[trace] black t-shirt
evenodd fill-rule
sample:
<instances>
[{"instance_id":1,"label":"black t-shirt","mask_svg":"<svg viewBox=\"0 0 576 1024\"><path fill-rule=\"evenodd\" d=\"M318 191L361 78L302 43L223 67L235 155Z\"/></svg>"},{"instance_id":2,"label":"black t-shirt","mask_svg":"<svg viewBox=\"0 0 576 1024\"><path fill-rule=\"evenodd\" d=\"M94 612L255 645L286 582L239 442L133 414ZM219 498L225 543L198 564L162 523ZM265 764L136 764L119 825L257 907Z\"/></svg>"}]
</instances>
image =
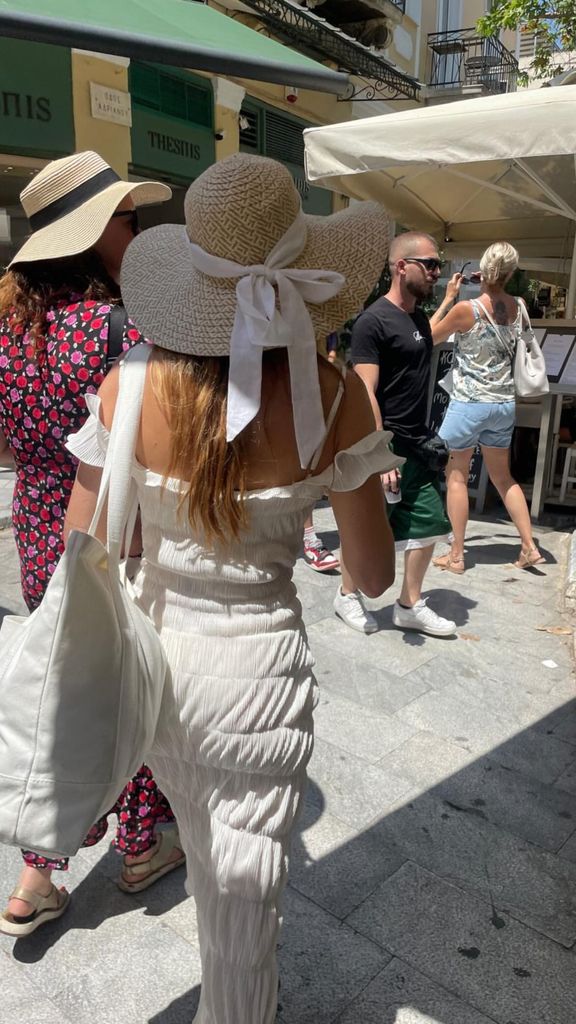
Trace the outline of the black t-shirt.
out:
<instances>
[{"instance_id":1,"label":"black t-shirt","mask_svg":"<svg viewBox=\"0 0 576 1024\"><path fill-rule=\"evenodd\" d=\"M410 315L383 296L361 314L353 326L350 356L354 364L375 364L379 366L379 380L376 395L385 428L391 430L398 438L407 437L417 439L428 435L426 423L428 391L433 343L431 329L427 316L418 308Z\"/></svg>"}]
</instances>

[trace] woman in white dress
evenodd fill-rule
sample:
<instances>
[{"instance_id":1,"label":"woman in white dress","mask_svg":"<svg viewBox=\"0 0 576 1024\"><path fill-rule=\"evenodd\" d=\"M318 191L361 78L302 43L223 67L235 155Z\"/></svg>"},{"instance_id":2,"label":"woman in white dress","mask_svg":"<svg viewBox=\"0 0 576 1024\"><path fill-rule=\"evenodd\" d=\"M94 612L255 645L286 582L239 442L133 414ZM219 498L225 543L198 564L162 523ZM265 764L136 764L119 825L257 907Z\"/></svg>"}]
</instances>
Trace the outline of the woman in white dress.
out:
<instances>
[{"instance_id":1,"label":"woman in white dress","mask_svg":"<svg viewBox=\"0 0 576 1024\"><path fill-rule=\"evenodd\" d=\"M160 631L172 672L149 761L177 816L189 871L188 885L196 900L203 975L201 997L194 1024L273 1024L277 1002L276 948L290 837L305 788L306 769L312 750L312 713L317 698L313 666L292 575L305 519L324 492L330 495L347 564L358 585L369 597L381 594L394 580L394 554L379 475L399 462L388 450L389 434L376 431L364 384L352 374L346 377L316 354L316 341L345 321L361 303L386 259L389 228L386 213L375 204L362 204L327 218L305 216L288 170L268 159L238 154L213 166L188 189L185 226L163 225L142 233L129 248L123 264L121 284L128 315L151 342L133 475L138 489L143 531L143 560L135 583L139 603ZM66 527L86 529L94 508L109 429L129 380L129 356L122 370L112 370L91 406L91 419L68 445L81 460Z\"/></svg>"}]
</instances>

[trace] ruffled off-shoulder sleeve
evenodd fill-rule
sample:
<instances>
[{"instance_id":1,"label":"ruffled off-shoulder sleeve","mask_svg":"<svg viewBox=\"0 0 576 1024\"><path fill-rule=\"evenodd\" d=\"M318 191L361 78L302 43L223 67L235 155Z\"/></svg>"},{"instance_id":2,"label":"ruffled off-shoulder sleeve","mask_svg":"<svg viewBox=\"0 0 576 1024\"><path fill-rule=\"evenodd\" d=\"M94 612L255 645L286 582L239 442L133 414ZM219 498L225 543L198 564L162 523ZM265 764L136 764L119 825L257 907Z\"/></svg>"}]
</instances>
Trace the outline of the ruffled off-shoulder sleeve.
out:
<instances>
[{"instance_id":1,"label":"ruffled off-shoulder sleeve","mask_svg":"<svg viewBox=\"0 0 576 1024\"><path fill-rule=\"evenodd\" d=\"M325 484L329 490L340 491L349 491L360 487L371 475L387 472L402 465L406 461L392 452L390 448L392 433L388 431L374 431L350 447L337 453L332 464L314 480Z\"/></svg>"},{"instance_id":2,"label":"ruffled off-shoulder sleeve","mask_svg":"<svg viewBox=\"0 0 576 1024\"><path fill-rule=\"evenodd\" d=\"M66 447L74 456L87 465L103 467L104 465L109 438L109 432L102 422L100 416L101 400L97 395L89 393L86 397L86 403L89 414L87 419L81 429L67 438Z\"/></svg>"}]
</instances>

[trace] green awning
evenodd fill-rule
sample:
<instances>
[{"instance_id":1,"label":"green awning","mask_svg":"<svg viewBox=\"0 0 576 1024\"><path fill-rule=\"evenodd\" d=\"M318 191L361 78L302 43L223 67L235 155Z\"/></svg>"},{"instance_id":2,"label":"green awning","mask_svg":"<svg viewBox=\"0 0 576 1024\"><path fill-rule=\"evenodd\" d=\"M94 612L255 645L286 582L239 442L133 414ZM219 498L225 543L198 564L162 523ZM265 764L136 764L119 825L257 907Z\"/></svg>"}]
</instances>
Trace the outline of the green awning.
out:
<instances>
[{"instance_id":1,"label":"green awning","mask_svg":"<svg viewBox=\"0 0 576 1024\"><path fill-rule=\"evenodd\" d=\"M78 48L213 72L223 75L266 81L327 92L343 93L347 85L347 76L334 71L288 47L257 32L202 3L191 0L0 0L0 35Z\"/></svg>"}]
</instances>

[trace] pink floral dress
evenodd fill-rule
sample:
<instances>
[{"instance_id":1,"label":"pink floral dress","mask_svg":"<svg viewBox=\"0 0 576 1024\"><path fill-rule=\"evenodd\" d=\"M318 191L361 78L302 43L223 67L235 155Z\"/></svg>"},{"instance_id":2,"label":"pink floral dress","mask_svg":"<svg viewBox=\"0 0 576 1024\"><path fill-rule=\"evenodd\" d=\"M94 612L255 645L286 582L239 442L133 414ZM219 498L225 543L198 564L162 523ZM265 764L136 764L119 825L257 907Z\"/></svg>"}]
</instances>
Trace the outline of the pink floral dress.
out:
<instances>
[{"instance_id":1,"label":"pink floral dress","mask_svg":"<svg viewBox=\"0 0 576 1024\"><path fill-rule=\"evenodd\" d=\"M88 416L85 394L96 393L108 369L108 336L110 305L89 301L73 301L68 297L55 304L47 313L44 333L35 340L23 327L11 326L9 316L0 320L0 427L8 442L16 463L16 482L13 501L13 528L20 561L23 597L30 611L37 607L63 550L63 528L66 511L76 474L77 460L64 448L67 436L78 431ZM169 804L157 787L148 768L143 766L111 810L119 816L115 844L120 852L136 855L144 852L153 845L155 824L174 820ZM39 867L68 868L67 860L48 860L27 850L23 855L27 863ZM93 845L103 837L107 829L107 818L102 818L90 831L84 845ZM123 350L143 340L138 331L127 322L124 329Z\"/></svg>"}]
</instances>

